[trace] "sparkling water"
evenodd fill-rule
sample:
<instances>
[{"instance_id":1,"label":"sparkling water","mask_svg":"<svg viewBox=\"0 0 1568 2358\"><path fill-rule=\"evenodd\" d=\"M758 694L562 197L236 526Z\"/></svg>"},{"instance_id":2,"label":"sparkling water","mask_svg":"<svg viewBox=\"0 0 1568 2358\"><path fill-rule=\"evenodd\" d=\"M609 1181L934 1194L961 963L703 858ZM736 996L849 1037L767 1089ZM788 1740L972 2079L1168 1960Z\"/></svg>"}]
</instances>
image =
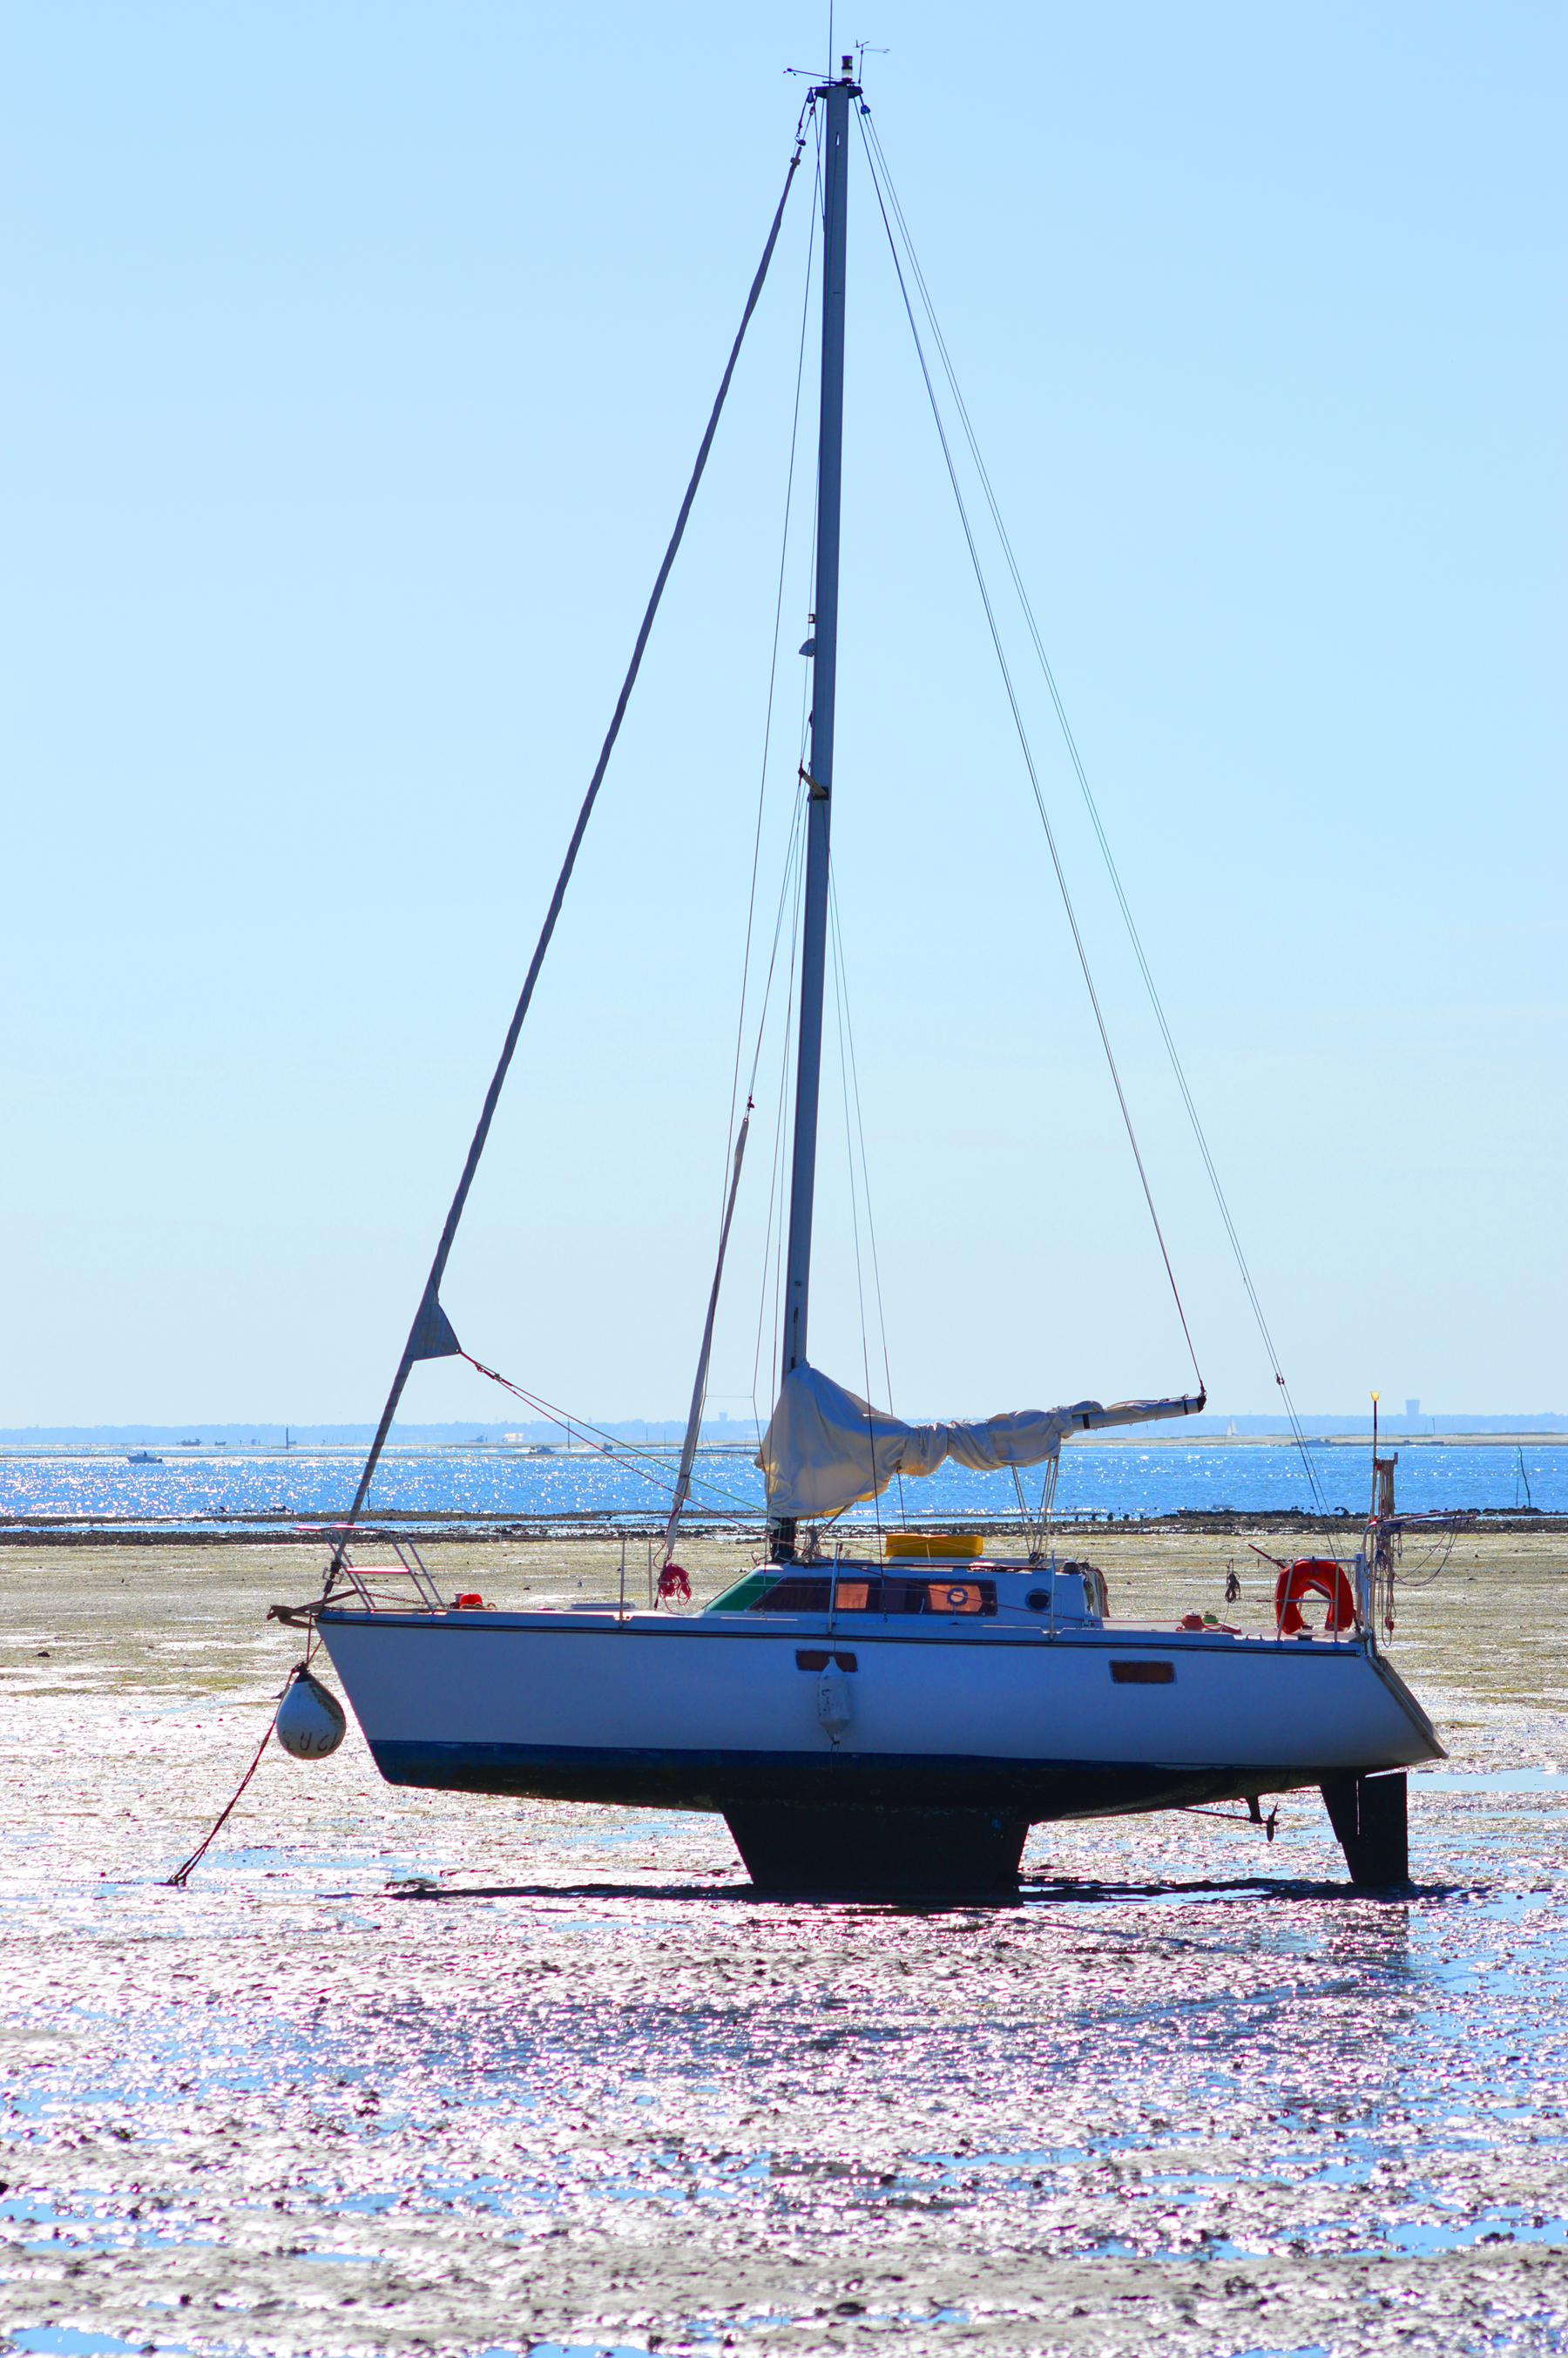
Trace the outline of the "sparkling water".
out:
<instances>
[{"instance_id":1,"label":"sparkling water","mask_svg":"<svg viewBox=\"0 0 1568 2358\"><path fill-rule=\"evenodd\" d=\"M332 1518L350 1507L363 1460L356 1448L211 1453L167 1452L159 1464L139 1465L107 1450L14 1450L0 1456L0 1514L198 1526L225 1517ZM1314 1509L1308 1461L1326 1510L1361 1516L1371 1504L1371 1445L1327 1446L1211 1443L1176 1444L1073 1444L1063 1451L1055 1506L1059 1517L1134 1518L1186 1511ZM668 1506L678 1453L617 1444L612 1455L582 1450L545 1455L486 1445L390 1448L378 1467L370 1509L426 1515L574 1519L660 1517ZM1402 1510L1513 1509L1529 1500L1546 1513L1568 1512L1568 1441L1530 1443L1522 1450L1524 1480L1515 1447L1400 1440L1397 1498ZM1010 1475L979 1475L948 1463L925 1480L892 1487L880 1504L881 1519L1016 1517L1017 1500ZM706 1515L760 1517L763 1506L762 1475L745 1452L702 1451L694 1472L692 1504ZM1039 1471L1023 1478L1031 1509L1039 1500ZM865 1508L848 1520L872 1520Z\"/></svg>"}]
</instances>

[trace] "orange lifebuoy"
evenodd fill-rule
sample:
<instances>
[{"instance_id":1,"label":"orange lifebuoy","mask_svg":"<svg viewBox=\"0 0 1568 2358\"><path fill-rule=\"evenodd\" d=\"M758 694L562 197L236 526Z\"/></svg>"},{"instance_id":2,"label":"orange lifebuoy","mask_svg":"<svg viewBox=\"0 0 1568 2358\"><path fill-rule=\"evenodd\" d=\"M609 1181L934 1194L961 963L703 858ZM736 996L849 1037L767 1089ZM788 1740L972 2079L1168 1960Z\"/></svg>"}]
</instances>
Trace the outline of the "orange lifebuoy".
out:
<instances>
[{"instance_id":1,"label":"orange lifebuoy","mask_svg":"<svg viewBox=\"0 0 1568 2358\"><path fill-rule=\"evenodd\" d=\"M1355 1606L1351 1584L1344 1566L1332 1560L1302 1558L1280 1571L1276 1583L1275 1600L1278 1628L1281 1635L1296 1635L1304 1628L1298 1600L1309 1594L1320 1594L1328 1600L1329 1609L1325 1628L1331 1633L1354 1627Z\"/></svg>"}]
</instances>

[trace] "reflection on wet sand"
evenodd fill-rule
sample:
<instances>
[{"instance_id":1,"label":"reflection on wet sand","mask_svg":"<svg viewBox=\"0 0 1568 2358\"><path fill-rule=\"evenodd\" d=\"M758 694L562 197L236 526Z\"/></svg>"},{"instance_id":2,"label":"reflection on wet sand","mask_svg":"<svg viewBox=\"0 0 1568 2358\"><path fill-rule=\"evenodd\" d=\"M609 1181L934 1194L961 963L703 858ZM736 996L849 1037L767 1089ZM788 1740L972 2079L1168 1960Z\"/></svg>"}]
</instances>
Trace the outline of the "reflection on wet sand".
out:
<instances>
[{"instance_id":1,"label":"reflection on wet sand","mask_svg":"<svg viewBox=\"0 0 1568 2358\"><path fill-rule=\"evenodd\" d=\"M718 1819L468 1800L382 1786L356 1734L322 1764L273 1755L188 1892L159 1886L230 1793L293 1653L264 1606L309 1586L293 1551L6 1551L9 1833L4 1885L6 2266L0 2324L19 2348L228 2351L716 2347L808 2351L889 2334L911 2350L1552 2350L1568 2327L1563 1733L1556 1541L1476 1542L1451 1581L1410 1597L1398 1656L1442 1721L1452 1772L1411 1779L1413 1893L1398 1904L1355 1897L1316 1797L1287 1798L1273 1846L1246 1824L1187 1815L1036 1829L1016 1903L930 1909L758 1900ZM1116 1605L1167 1615L1209 1601L1232 1546L1212 1541L1103 1556ZM517 1552L512 1563L477 1548L451 1556L458 1585L573 1595L608 1571L609 1552ZM714 1546L692 1566L710 1590L737 1560Z\"/></svg>"}]
</instances>

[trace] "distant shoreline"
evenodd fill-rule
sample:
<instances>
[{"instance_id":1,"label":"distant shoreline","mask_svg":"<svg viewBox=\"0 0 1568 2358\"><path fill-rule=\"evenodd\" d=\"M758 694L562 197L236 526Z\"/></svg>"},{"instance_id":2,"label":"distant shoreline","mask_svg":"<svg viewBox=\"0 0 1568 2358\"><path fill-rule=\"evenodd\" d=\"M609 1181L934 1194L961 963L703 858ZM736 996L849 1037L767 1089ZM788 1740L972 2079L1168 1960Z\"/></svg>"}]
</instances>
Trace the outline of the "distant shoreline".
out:
<instances>
[{"instance_id":1,"label":"distant shoreline","mask_svg":"<svg viewBox=\"0 0 1568 2358\"><path fill-rule=\"evenodd\" d=\"M37 1423L0 1428L0 1455L47 1450L118 1451L146 1447L175 1454L365 1451L373 1438L374 1425L346 1421L205 1420L193 1417L183 1422ZM521 1450L601 1444L655 1450L678 1447L686 1433L686 1419L565 1415L516 1426L504 1419L394 1423L388 1444L395 1450ZM1184 1418L1164 1418L1125 1431L1069 1436L1076 1445L1144 1446L1171 1444L1293 1445L1299 1433L1314 1445L1352 1446L1371 1440L1371 1415L1357 1412L1304 1412L1282 1429L1275 1414L1219 1410ZM1535 1411L1391 1413L1379 1422L1379 1439L1392 1445L1468 1443L1476 1445L1568 1443L1568 1412ZM702 1446L725 1451L756 1450L760 1429L750 1421L718 1415L704 1420Z\"/></svg>"},{"instance_id":2,"label":"distant shoreline","mask_svg":"<svg viewBox=\"0 0 1568 2358\"><path fill-rule=\"evenodd\" d=\"M369 1443L351 1440L279 1442L178 1444L135 1434L117 1440L18 1442L0 1435L0 1461L44 1456L122 1456L130 1446L159 1449L173 1465L216 1457L231 1464L251 1458L339 1456L358 1461ZM1133 1428L1064 1434L1063 1446L1112 1449L1295 1449L1301 1444L1291 1432L1222 1433ZM643 1441L621 1435L609 1443L586 1446L491 1440L391 1441L386 1455L406 1456L473 1452L505 1457L548 1456L589 1460L620 1453L673 1453L681 1438ZM1568 1432L1522 1428L1510 1432L1383 1433L1379 1435L1379 1451L1426 1448L1568 1448ZM1372 1437L1368 1432L1306 1435L1306 1448L1368 1450ZM702 1440L701 1455L755 1457L756 1441Z\"/></svg>"}]
</instances>

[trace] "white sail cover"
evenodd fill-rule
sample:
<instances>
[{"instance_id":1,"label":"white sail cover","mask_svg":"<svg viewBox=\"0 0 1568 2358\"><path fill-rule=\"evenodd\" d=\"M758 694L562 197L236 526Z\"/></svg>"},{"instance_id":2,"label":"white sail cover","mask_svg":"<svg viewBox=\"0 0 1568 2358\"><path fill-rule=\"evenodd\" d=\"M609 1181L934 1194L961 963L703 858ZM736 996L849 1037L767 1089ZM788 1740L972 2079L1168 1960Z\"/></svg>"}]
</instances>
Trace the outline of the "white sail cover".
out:
<instances>
[{"instance_id":1,"label":"white sail cover","mask_svg":"<svg viewBox=\"0 0 1568 2358\"><path fill-rule=\"evenodd\" d=\"M879 1411L814 1368L802 1364L785 1379L756 1461L765 1476L768 1514L773 1519L824 1517L881 1494L897 1473L908 1476L928 1476L948 1457L977 1471L1035 1465L1056 1455L1065 1433L1197 1412L1204 1397L1121 1401L1108 1408L1089 1400L1053 1410L1004 1412L979 1422L956 1422L912 1425Z\"/></svg>"}]
</instances>

